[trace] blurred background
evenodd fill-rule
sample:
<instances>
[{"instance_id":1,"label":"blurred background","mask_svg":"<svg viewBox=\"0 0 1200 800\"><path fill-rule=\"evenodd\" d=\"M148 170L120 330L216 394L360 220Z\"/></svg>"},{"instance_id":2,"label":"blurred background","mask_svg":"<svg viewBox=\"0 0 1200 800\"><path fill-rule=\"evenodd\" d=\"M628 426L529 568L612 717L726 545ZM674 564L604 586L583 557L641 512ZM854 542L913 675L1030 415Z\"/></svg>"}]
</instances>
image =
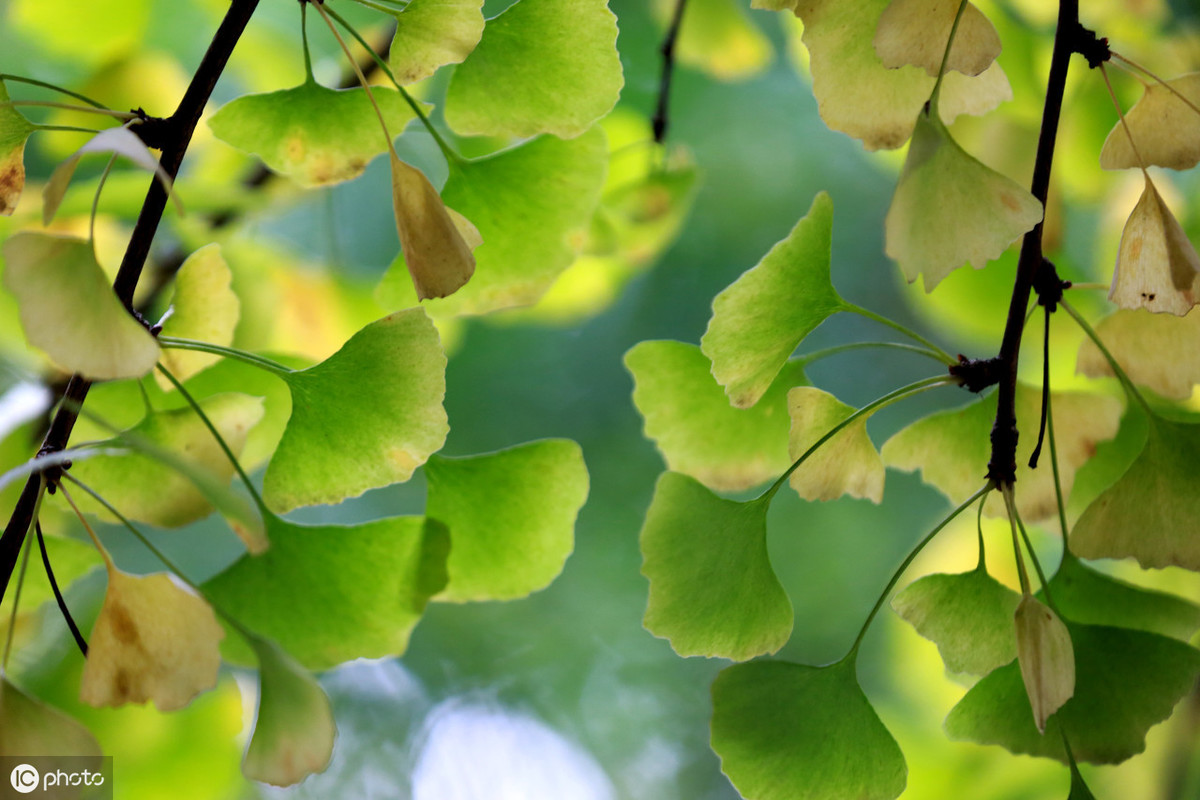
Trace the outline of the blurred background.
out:
<instances>
[{"instance_id":1,"label":"blurred background","mask_svg":"<svg viewBox=\"0 0 1200 800\"><path fill-rule=\"evenodd\" d=\"M452 429L444 453L473 455L548 436L580 441L591 476L591 495L579 518L575 551L553 586L522 601L482 604L431 604L402 659L349 663L321 677L336 711L340 734L331 768L288 791L248 784L238 771L257 686L252 673L226 668L218 688L170 716L148 708L90 709L76 699L81 660L52 604L24 622L10 669L25 688L82 719L114 758L118 798L415 798L419 800L720 800L737 797L708 746L709 684L727 661L679 657L640 626L648 592L636 539L663 461L642 432L622 354L647 338L699 342L714 296L787 234L821 189L834 201L833 281L843 297L922 330L950 352L985 358L997 350L1016 262L1012 252L982 271L958 270L929 298L884 256L882 225L904 152L866 153L858 142L826 128L816 113L795 18L722 0L690 0L670 107L669 159L696 166L695 194L673 198L682 226L639 257L581 259L538 307L441 325L450 355L446 404ZM356 181L310 193L271 178L251 188L255 162L212 138L202 123L178 187L193 214L232 213L237 259L267 278L238 335L245 345L313 360L329 354L357 328L382 314L371 293L397 252L386 159L376 159ZM167 115L176 103L227 4L219 0L10 0L0 4L0 70L77 88L120 107ZM783 491L770 511L770 554L796 610L795 632L780 657L816 665L840 659L898 562L949 509L944 498L913 475L890 471L883 504L852 500L813 505ZM908 800L970 796L980 800L1064 798L1069 776L1060 765L945 739L940 722L965 689L945 673L935 647L889 613L870 630L860 663L860 681L909 759ZM1100 80L1077 63L1070 83L1048 224L1049 243L1064 278L1108 282L1123 218L1142 189L1137 175L1101 173L1095 159L1116 115ZM952 130L967 151L1024 184L1029 179L1055 12L1045 0L978 2L1000 31L1015 99L984 119L962 119ZM639 171L659 86L659 47L672 2L613 0L626 81L620 106L605 122L617 177ZM1198 16L1191 0L1092 0L1083 20L1127 54L1166 76L1200 69ZM304 78L296 3L264 0L214 96L213 109L242 93L292 87ZM1150 732L1147 754L1120 767L1084 768L1098 798L1159 798L1194 758L1194 717L1180 715ZM856 406L929 373L927 362L903 355L859 350L812 366L812 382ZM239 544L216 520L153 538L198 578L215 572L237 555ZM97 247L105 266L117 264L147 178L132 172L110 178L97 223ZM424 487L420 472L410 483L295 516L306 521L350 521L423 511ZM964 515L918 559L909 576L974 566L974 515ZM9 390L42 365L25 350L11 297L0 293L0 389ZM876 444L925 412L967 403L966 395L944 389L886 410L869 425ZM1159 187L1195 240L1200 231L1200 194L1194 174L1163 175ZM30 457L32 422L0 404L0 472ZM25 154L31 186L79 146L78 135L35 136ZM82 561L67 596L86 632L103 596L104 575ZM890 336L872 322L838 317L819 328L803 349ZM311 37L316 75L329 86L344 78L345 63L330 36L313 25ZM1053 332L1052 367L1058 389L1073 385L1078 334L1061 324ZM86 165L64 205L63 224L83 231L98 166ZM446 174L428 135L413 126L396 145L440 183ZM1113 564L1121 576L1200 598L1200 581L1175 569L1149 575ZM159 565L115 528L100 533L126 570L152 572ZM387 42L385 18L345 0L333 1L373 41ZM155 252L197 246L195 223L170 217ZM1001 545L1008 528L985 523L994 575L1016 584ZM435 104L446 88L445 68L417 89ZM1057 532L1034 531L1051 565L1060 548ZM1136 80L1118 74L1117 89L1128 107L1141 93ZM121 418L121 400L100 393L95 405ZM1103 309L1103 291L1077 300L1088 312ZM1026 353L1040 350L1041 333L1031 326ZM1031 354L1023 366L1038 381L1041 361ZM495 143L466 142L465 152L487 152ZM487 0L489 18L510 3ZM21 223L0 217L0 236Z\"/></svg>"}]
</instances>

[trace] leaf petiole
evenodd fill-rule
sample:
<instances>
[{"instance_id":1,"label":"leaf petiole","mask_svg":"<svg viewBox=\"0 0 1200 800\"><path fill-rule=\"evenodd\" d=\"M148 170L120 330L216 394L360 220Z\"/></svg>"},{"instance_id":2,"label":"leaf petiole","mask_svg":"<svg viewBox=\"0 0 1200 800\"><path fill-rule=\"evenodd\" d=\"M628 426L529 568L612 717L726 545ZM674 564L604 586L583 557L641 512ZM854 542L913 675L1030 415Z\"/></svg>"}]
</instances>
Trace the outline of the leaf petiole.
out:
<instances>
[{"instance_id":1,"label":"leaf petiole","mask_svg":"<svg viewBox=\"0 0 1200 800\"><path fill-rule=\"evenodd\" d=\"M17 100L0 103L0 106L15 107L42 107L60 109L84 113L98 114L126 121L139 119L137 115L129 112L121 112L100 107L91 107L53 101Z\"/></svg>"},{"instance_id":2,"label":"leaf petiole","mask_svg":"<svg viewBox=\"0 0 1200 800\"><path fill-rule=\"evenodd\" d=\"M1102 353L1114 374L1118 379L1129 396L1137 402L1149 414L1153 414L1147 402L1115 359L1095 331L1071 305L1065 299L1059 301L1061 305L1076 322Z\"/></svg>"},{"instance_id":3,"label":"leaf petiole","mask_svg":"<svg viewBox=\"0 0 1200 800\"><path fill-rule=\"evenodd\" d=\"M968 0L961 0L959 7L952 25L935 84L930 97L929 104L931 114L937 111L941 88L948 65L951 51L963 15L968 4Z\"/></svg>"},{"instance_id":4,"label":"leaf petiole","mask_svg":"<svg viewBox=\"0 0 1200 800\"><path fill-rule=\"evenodd\" d=\"M921 335L901 324L879 314L852 303L847 302L841 310L846 312L858 314L889 327L916 341L935 353L940 360L949 366L956 365L959 361L944 350Z\"/></svg>"},{"instance_id":5,"label":"leaf petiole","mask_svg":"<svg viewBox=\"0 0 1200 800\"><path fill-rule=\"evenodd\" d=\"M265 357L235 348L179 337L159 336L158 340L161 345L167 348L197 351L231 358L283 377L296 371Z\"/></svg>"},{"instance_id":6,"label":"leaf petiole","mask_svg":"<svg viewBox=\"0 0 1200 800\"><path fill-rule=\"evenodd\" d=\"M926 347L901 343L881 341L870 341L866 342L856 342L834 346L803 355L801 359L806 365L824 358L855 350L873 348L898 350L922 355L942 363L942 356Z\"/></svg>"},{"instance_id":7,"label":"leaf petiole","mask_svg":"<svg viewBox=\"0 0 1200 800\"><path fill-rule=\"evenodd\" d=\"M74 98L93 106L94 108L108 110L103 104L80 93L58 86L55 84L44 81L6 73L0 73L0 81L10 81L22 83L48 89Z\"/></svg>"}]
</instances>

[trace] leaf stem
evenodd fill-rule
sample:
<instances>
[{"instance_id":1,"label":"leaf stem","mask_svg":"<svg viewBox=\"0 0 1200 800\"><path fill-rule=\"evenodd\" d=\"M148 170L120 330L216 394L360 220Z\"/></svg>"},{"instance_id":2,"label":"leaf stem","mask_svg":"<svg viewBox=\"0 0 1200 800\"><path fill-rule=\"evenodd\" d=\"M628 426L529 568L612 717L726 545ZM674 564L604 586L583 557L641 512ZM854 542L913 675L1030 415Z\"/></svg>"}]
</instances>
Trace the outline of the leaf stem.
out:
<instances>
[{"instance_id":1,"label":"leaf stem","mask_svg":"<svg viewBox=\"0 0 1200 800\"><path fill-rule=\"evenodd\" d=\"M1098 65L1109 95L1117 112L1121 126L1126 135L1141 170L1148 178L1145 160L1142 156L1127 122L1124 112L1116 95L1104 64Z\"/></svg>"},{"instance_id":2,"label":"leaf stem","mask_svg":"<svg viewBox=\"0 0 1200 800\"><path fill-rule=\"evenodd\" d=\"M88 652L88 646L86 640L79 629L68 608L54 574L42 530L39 522L35 522L35 532L46 576L61 614L82 654L86 659Z\"/></svg>"},{"instance_id":3,"label":"leaf stem","mask_svg":"<svg viewBox=\"0 0 1200 800\"><path fill-rule=\"evenodd\" d=\"M88 239L92 244L94 251L95 245L95 223L98 212L98 207L103 189L117 158L117 154L115 152L109 159L99 178L92 204L89 220Z\"/></svg>"},{"instance_id":4,"label":"leaf stem","mask_svg":"<svg viewBox=\"0 0 1200 800\"><path fill-rule=\"evenodd\" d=\"M1001 488L1009 518L1012 537L1013 550L1021 589L1023 594L1028 596L1032 594L1030 583L1021 550L1018 534L1017 517L1012 486L1010 485Z\"/></svg>"},{"instance_id":5,"label":"leaf stem","mask_svg":"<svg viewBox=\"0 0 1200 800\"><path fill-rule=\"evenodd\" d=\"M1048 581L1017 509L1014 500L1012 508L1012 514L1027 552L1037 574L1043 595L1048 605L1058 614L1058 610L1053 601L1048 586Z\"/></svg>"},{"instance_id":6,"label":"leaf stem","mask_svg":"<svg viewBox=\"0 0 1200 800\"><path fill-rule=\"evenodd\" d=\"M12 81L42 87L72 97L99 109L109 110L106 106L82 94L56 85L48 82L7 73L0 73L0 81Z\"/></svg>"},{"instance_id":7,"label":"leaf stem","mask_svg":"<svg viewBox=\"0 0 1200 800\"><path fill-rule=\"evenodd\" d=\"M1188 107L1198 114L1200 114L1200 108L1184 95L1172 86L1165 80L1141 65L1133 61L1114 51L1110 51L1112 56L1148 76L1162 86Z\"/></svg>"},{"instance_id":8,"label":"leaf stem","mask_svg":"<svg viewBox=\"0 0 1200 800\"><path fill-rule=\"evenodd\" d=\"M806 365L824 358L855 350L873 348L890 349L914 353L925 356L943 364L942 356L928 348L909 344L881 341L868 341L866 342L855 342L834 346L804 354L801 358Z\"/></svg>"},{"instance_id":9,"label":"leaf stem","mask_svg":"<svg viewBox=\"0 0 1200 800\"><path fill-rule=\"evenodd\" d=\"M52 131L85 133L94 135L102 132L98 129L94 129L76 126L62 125L51 125L34 123L35 130L50 132Z\"/></svg>"},{"instance_id":10,"label":"leaf stem","mask_svg":"<svg viewBox=\"0 0 1200 800\"><path fill-rule=\"evenodd\" d=\"M937 111L940 94L945 74L947 70L951 51L963 15L968 4L968 0L961 0L952 25L937 77L929 102L931 114Z\"/></svg>"},{"instance_id":11,"label":"leaf stem","mask_svg":"<svg viewBox=\"0 0 1200 800\"><path fill-rule=\"evenodd\" d=\"M893 574L862 626L846 658L850 658L856 655L868 629L892 590L903 574L915 559L937 534L974 502L984 497L994 486L989 482L953 510L928 534L916 545Z\"/></svg>"},{"instance_id":12,"label":"leaf stem","mask_svg":"<svg viewBox=\"0 0 1200 800\"><path fill-rule=\"evenodd\" d=\"M1046 402L1047 433L1049 445L1052 472L1056 496L1056 501L1062 535L1064 543L1064 551L1068 550L1068 528L1057 453L1051 397L1047 395Z\"/></svg>"},{"instance_id":13,"label":"leaf stem","mask_svg":"<svg viewBox=\"0 0 1200 800\"><path fill-rule=\"evenodd\" d=\"M901 324L877 313L852 303L847 303L842 310L851 313L855 313L889 327L918 342L936 354L939 360L950 366L957 364L958 360L923 336Z\"/></svg>"},{"instance_id":14,"label":"leaf stem","mask_svg":"<svg viewBox=\"0 0 1200 800\"><path fill-rule=\"evenodd\" d=\"M170 349L177 349L208 353L231 358L281 376L292 374L295 370L265 357L235 348L183 338L159 335L158 340L163 347Z\"/></svg>"},{"instance_id":15,"label":"leaf stem","mask_svg":"<svg viewBox=\"0 0 1200 800\"><path fill-rule=\"evenodd\" d=\"M1063 299L1060 304L1084 331L1101 352L1128 395L1133 399L1149 414L1153 414L1147 402L1109 351L1095 331L1073 307Z\"/></svg>"},{"instance_id":16,"label":"leaf stem","mask_svg":"<svg viewBox=\"0 0 1200 800\"><path fill-rule=\"evenodd\" d=\"M306 14L308 2L300 2L302 45L306 78L307 83L315 83L308 37L307 32L307 25Z\"/></svg>"},{"instance_id":17,"label":"leaf stem","mask_svg":"<svg viewBox=\"0 0 1200 800\"><path fill-rule=\"evenodd\" d=\"M32 546L27 541L25 546L16 589L14 593L12 609L10 615L3 656L0 660L0 676L6 672L13 643L16 626L16 618L19 606Z\"/></svg>"},{"instance_id":18,"label":"leaf stem","mask_svg":"<svg viewBox=\"0 0 1200 800\"><path fill-rule=\"evenodd\" d=\"M23 107L41 107L70 110L76 112L102 115L117 119L126 121L138 119L137 115L130 112L120 112L102 107L91 107L53 101L18 100L0 103L0 106Z\"/></svg>"}]
</instances>

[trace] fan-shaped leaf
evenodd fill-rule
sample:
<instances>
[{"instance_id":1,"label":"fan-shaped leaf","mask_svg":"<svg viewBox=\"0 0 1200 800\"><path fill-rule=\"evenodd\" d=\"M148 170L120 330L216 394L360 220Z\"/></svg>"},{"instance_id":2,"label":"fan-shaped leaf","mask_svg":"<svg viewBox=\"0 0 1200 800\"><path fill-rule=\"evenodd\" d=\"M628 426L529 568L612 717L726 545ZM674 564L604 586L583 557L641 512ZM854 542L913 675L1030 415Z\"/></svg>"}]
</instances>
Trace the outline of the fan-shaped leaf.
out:
<instances>
[{"instance_id":1,"label":"fan-shaped leaf","mask_svg":"<svg viewBox=\"0 0 1200 800\"><path fill-rule=\"evenodd\" d=\"M476 268L472 250L481 243L478 230L460 215L453 216L423 172L400 160L393 150L390 154L395 219L403 254L419 300L450 295L467 283Z\"/></svg>"},{"instance_id":2,"label":"fan-shaped leaf","mask_svg":"<svg viewBox=\"0 0 1200 800\"><path fill-rule=\"evenodd\" d=\"M28 757L32 754L47 756L101 756L101 748L89 731L72 717L22 692L5 677L0 676L0 757Z\"/></svg>"},{"instance_id":3,"label":"fan-shaped leaf","mask_svg":"<svg viewBox=\"0 0 1200 800\"><path fill-rule=\"evenodd\" d=\"M885 67L894 69L908 65L919 66L934 78L938 75L960 5L959 0L892 0L880 17L874 40L874 46ZM973 76L979 75L993 63L1002 50L999 36L988 18L969 1L961 18L945 68Z\"/></svg>"},{"instance_id":4,"label":"fan-shaped leaf","mask_svg":"<svg viewBox=\"0 0 1200 800\"><path fill-rule=\"evenodd\" d=\"M1144 308L1157 313L1169 313L1182 316L1188 313L1200 295L1200 257L1147 174L1143 194L1130 216L1123 231L1109 299L1124 309Z\"/></svg>"},{"instance_id":5,"label":"fan-shaped leaf","mask_svg":"<svg viewBox=\"0 0 1200 800\"><path fill-rule=\"evenodd\" d=\"M1200 73L1192 73L1166 82L1167 86L1156 82L1148 85L1143 96L1124 116L1129 132L1119 121L1110 132L1101 151L1100 164L1106 170L1124 169L1155 165L1184 171L1200 163L1200 111ZM1136 153L1130 141L1130 133L1136 145ZM1145 163L1140 163L1138 153Z\"/></svg>"},{"instance_id":6,"label":"fan-shaped leaf","mask_svg":"<svg viewBox=\"0 0 1200 800\"><path fill-rule=\"evenodd\" d=\"M864 415L824 443L791 474L790 484L800 496L808 500L831 500L846 494L879 503L882 499L885 474L884 464L866 432L866 421L869 415ZM794 460L798 459L822 437L854 412L854 408L839 401L833 395L813 387L796 387L788 392L788 410L791 421L789 455Z\"/></svg>"},{"instance_id":7,"label":"fan-shaped leaf","mask_svg":"<svg viewBox=\"0 0 1200 800\"><path fill-rule=\"evenodd\" d=\"M1058 711L1073 695L1075 688L1075 669L1074 654L1070 634L1061 619L1047 606L1027 593L1021 600L1014 615L1019 666L1038 731L1044 735L1047 718Z\"/></svg>"},{"instance_id":8,"label":"fan-shaped leaf","mask_svg":"<svg viewBox=\"0 0 1200 800\"><path fill-rule=\"evenodd\" d=\"M1186 342L1200 341L1200 313L1189 313L1182 317L1171 314L1154 314L1143 309L1117 311L1100 321L1094 328L1112 356L1118 361L1130 379L1140 385L1148 387L1168 399L1185 400L1191 395L1194 385L1200 381L1200 348L1180 345ZM1090 339L1085 338L1079 349L1076 372L1093 377L1113 376L1107 360Z\"/></svg>"},{"instance_id":9,"label":"fan-shaped leaf","mask_svg":"<svg viewBox=\"0 0 1200 800\"><path fill-rule=\"evenodd\" d=\"M163 322L162 335L190 339L225 346L231 345L240 314L240 302L231 287L232 275L218 244L213 243L198 249L187 258L176 274L174 295L171 306L173 313ZM161 354L161 361L177 379L184 381L219 360L217 355L189 350L167 349ZM173 385L160 374L155 373L160 386L167 389Z\"/></svg>"},{"instance_id":10,"label":"fan-shaped leaf","mask_svg":"<svg viewBox=\"0 0 1200 800\"><path fill-rule=\"evenodd\" d=\"M23 157L25 143L35 127L11 105L6 105L12 101L4 83L0 80L0 215L12 215L25 184L25 173Z\"/></svg>"},{"instance_id":11,"label":"fan-shaped leaf","mask_svg":"<svg viewBox=\"0 0 1200 800\"><path fill-rule=\"evenodd\" d=\"M396 29L388 55L389 66L398 83L407 85L431 76L442 65L461 63L477 45L484 30L485 21L482 12L482 0L413 0L400 12L396 13Z\"/></svg>"}]
</instances>

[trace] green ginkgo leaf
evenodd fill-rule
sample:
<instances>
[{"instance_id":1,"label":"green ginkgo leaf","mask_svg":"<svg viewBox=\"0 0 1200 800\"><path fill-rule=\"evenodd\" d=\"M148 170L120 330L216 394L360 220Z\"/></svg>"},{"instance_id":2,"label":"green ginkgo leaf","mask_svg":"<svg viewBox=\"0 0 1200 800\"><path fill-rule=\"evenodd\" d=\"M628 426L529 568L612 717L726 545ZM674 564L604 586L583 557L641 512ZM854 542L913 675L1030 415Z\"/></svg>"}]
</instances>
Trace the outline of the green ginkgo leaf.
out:
<instances>
[{"instance_id":1,"label":"green ginkgo leaf","mask_svg":"<svg viewBox=\"0 0 1200 800\"><path fill-rule=\"evenodd\" d=\"M677 653L744 660L779 650L790 637L793 621L792 605L771 566L766 544L766 518L769 502L762 499L744 503L722 499L690 477L667 471L659 479L640 536L643 559L642 573L651 583L644 625L654 635L668 639Z\"/></svg>"},{"instance_id":2,"label":"green ginkgo leaf","mask_svg":"<svg viewBox=\"0 0 1200 800\"><path fill-rule=\"evenodd\" d=\"M43 350L60 367L93 379L111 379L139 377L152 370L159 356L158 344L143 325L136 320L115 295L103 270L96 260L92 244L86 240L41 233L25 232L11 236L4 243L4 285L17 298L22 326L30 343Z\"/></svg>"},{"instance_id":3,"label":"green ginkgo leaf","mask_svg":"<svg viewBox=\"0 0 1200 800\"><path fill-rule=\"evenodd\" d=\"M617 28L615 15L607 8L607 0L519 0L487 24L478 45L455 71L447 91L445 113L448 124L459 134L527 137L548 132L567 139L584 133L615 106L624 81L616 46Z\"/></svg>"},{"instance_id":4,"label":"green ginkgo leaf","mask_svg":"<svg viewBox=\"0 0 1200 800\"><path fill-rule=\"evenodd\" d=\"M277 786L288 786L298 783L310 774L322 772L330 763L336 731L332 709L329 699L315 678L272 641L255 636L246 636L259 662L259 699L254 729L243 760L242 770L246 777Z\"/></svg>"},{"instance_id":5,"label":"green ginkgo leaf","mask_svg":"<svg viewBox=\"0 0 1200 800\"><path fill-rule=\"evenodd\" d=\"M721 768L743 797L753 800L891 800L904 792L908 770L902 753L857 683L854 658L821 668L779 661L762 661L728 667L719 674L712 687L713 709L710 744L721 760Z\"/></svg>"},{"instance_id":6,"label":"green ginkgo leaf","mask_svg":"<svg viewBox=\"0 0 1200 800\"><path fill-rule=\"evenodd\" d=\"M873 44L885 67L893 69L909 65L919 66L935 78L940 72L947 45L959 14L960 0L893 0L881 15ZM958 22L945 68L972 76L979 75L993 63L1001 50L1001 42L993 25L975 5L968 2Z\"/></svg>"},{"instance_id":7,"label":"green ginkgo leaf","mask_svg":"<svg viewBox=\"0 0 1200 800\"><path fill-rule=\"evenodd\" d=\"M992 170L969 155L953 140L942 121L925 111L918 118L904 167L885 221L886 253L898 262L910 284L922 273L927 293L955 269L969 263L978 270L997 257L1020 236L1033 228L1043 217L1043 206L1036 198L1010 178Z\"/></svg>"},{"instance_id":8,"label":"green ginkgo leaf","mask_svg":"<svg viewBox=\"0 0 1200 800\"><path fill-rule=\"evenodd\" d=\"M102 753L100 746L87 728L70 716L26 694L11 683L7 677L0 676L0 757L12 758L21 757L27 758L32 754L51 756L99 757Z\"/></svg>"},{"instance_id":9,"label":"green ginkgo leaf","mask_svg":"<svg viewBox=\"0 0 1200 800\"><path fill-rule=\"evenodd\" d=\"M712 360L712 374L725 389L732 405L743 409L758 402L801 341L830 315L849 308L833 287L830 277L830 256L833 206L827 194L819 193L807 215L799 221L787 238L775 245L762 260L714 298L713 314L701 342L701 351Z\"/></svg>"},{"instance_id":10,"label":"green ginkgo leaf","mask_svg":"<svg viewBox=\"0 0 1200 800\"><path fill-rule=\"evenodd\" d=\"M568 142L545 135L481 159L451 164L450 175L441 194L446 205L465 216L475 226L482 241L474 251L475 271L468 284L450 297L428 301L426 308L435 317L482 313L535 302L572 262L599 201L608 159L603 132L598 128ZM402 253L389 269L377 291L378 300L387 308L408 308L418 302Z\"/></svg>"},{"instance_id":11,"label":"green ginkgo leaf","mask_svg":"<svg viewBox=\"0 0 1200 800\"><path fill-rule=\"evenodd\" d=\"M1135 309L1119 309L1095 325L1096 332L1110 353L1133 382L1152 389L1164 397L1175 400L1185 400L1191 396L1194 385L1200 381L1200 348L1183 345L1200 339L1200 312L1188 314L1182 317L1171 314L1155 314L1143 308ZM1089 338L1084 338L1077 356L1076 372L1093 377L1113 376L1109 362Z\"/></svg>"},{"instance_id":12,"label":"green ginkgo leaf","mask_svg":"<svg viewBox=\"0 0 1200 800\"><path fill-rule=\"evenodd\" d=\"M190 339L223 346L231 345L240 314L240 302L231 287L232 273L221 254L220 245L213 243L198 249L187 258L176 274L174 295L171 302L172 314L163 322L162 335ZM217 362L221 356L191 350L167 349L161 355L162 364L179 380L183 381ZM155 372L160 386L166 390L173 385L160 373Z\"/></svg>"},{"instance_id":13,"label":"green ginkgo leaf","mask_svg":"<svg viewBox=\"0 0 1200 800\"><path fill-rule=\"evenodd\" d=\"M25 173L23 157L25 144L29 136L35 129L34 125L9 104L11 100L4 82L0 80L0 215L12 215L25 185Z\"/></svg>"},{"instance_id":14,"label":"green ginkgo leaf","mask_svg":"<svg viewBox=\"0 0 1200 800\"><path fill-rule=\"evenodd\" d=\"M424 468L428 485L427 516L447 525L453 544L447 564L449 584L436 599L455 602L517 599L546 587L556 578L573 549L575 519L588 494L588 474L579 445L570 440L543 440L488 454L462 458L432 457Z\"/></svg>"},{"instance_id":15,"label":"green ginkgo leaf","mask_svg":"<svg viewBox=\"0 0 1200 800\"><path fill-rule=\"evenodd\" d=\"M724 392L711 376L711 364L697 346L673 341L643 341L628 351L623 359L634 380L633 402L643 417L646 436L654 441L670 470L691 476L714 490L731 491L746 489L779 476L791 463L788 450L789 423L786 394L793 386L808 384L800 360L787 363L763 397L753 408L741 409L731 406Z\"/></svg>"},{"instance_id":16,"label":"green ginkgo leaf","mask_svg":"<svg viewBox=\"0 0 1200 800\"><path fill-rule=\"evenodd\" d=\"M461 63L474 49L479 42L485 26L482 10L483 0L412 0L403 10L395 14L396 28L389 51L388 64L397 82L404 86L429 77L442 65Z\"/></svg>"},{"instance_id":17,"label":"green ginkgo leaf","mask_svg":"<svg viewBox=\"0 0 1200 800\"><path fill-rule=\"evenodd\" d=\"M908 471L921 469L922 479L940 490L954 503L962 502L974 493L985 475L990 454L990 435L996 411L996 397L995 392L962 408L934 413L900 431L885 443L880 452L886 465ZM1077 469L1092 457L1096 444L1117 435L1122 407L1117 398L1087 393L1055 392L1052 396L1060 475L1065 499L1069 497ZM1052 470L1028 468L1028 461L1036 442L1035 432L1041 409L1041 391L1018 382L1015 401L1016 419L1021 435L1018 445L1015 496L1019 513L1027 522L1053 517L1057 508ZM996 517L1006 515L1003 499L992 495L985 505L985 514Z\"/></svg>"},{"instance_id":18,"label":"green ginkgo leaf","mask_svg":"<svg viewBox=\"0 0 1200 800\"><path fill-rule=\"evenodd\" d=\"M271 639L308 669L323 670L355 658L376 658L401 654L429 599L445 588L449 537L443 524L420 517L385 518L350 526L302 526L268 514L266 524L270 547L260 555L246 555L204 585L205 594L218 606L233 613L241 625ZM233 638L226 640L227 655L244 663L254 657Z\"/></svg>"},{"instance_id":19,"label":"green ginkgo leaf","mask_svg":"<svg viewBox=\"0 0 1200 800\"><path fill-rule=\"evenodd\" d=\"M1013 753L1034 755L1067 761L1059 726L1067 733L1075 757L1082 762L1116 764L1143 751L1147 729L1168 717L1179 699L1192 689L1200 668L1200 651L1175 639L1139 630L1068 623L1076 667L1074 694L1049 721L1045 735L1038 733L1018 663L1014 661L982 678L949 713L944 726L951 739L1001 745Z\"/></svg>"},{"instance_id":20,"label":"green ginkgo leaf","mask_svg":"<svg viewBox=\"0 0 1200 800\"><path fill-rule=\"evenodd\" d=\"M1200 571L1200 537L1195 536L1196 520L1200 518L1200 493L1195 492L1192 482L1200 469L1200 425L1175 422L1151 415L1149 419L1145 444L1138 456L1121 478L1097 498L1084 512L1073 529L1070 539L1072 551L1082 558L1134 558L1145 568L1179 566Z\"/></svg>"},{"instance_id":21,"label":"green ginkgo leaf","mask_svg":"<svg viewBox=\"0 0 1200 800\"><path fill-rule=\"evenodd\" d=\"M832 500L845 494L878 502L882 501L885 473L884 465L865 428L868 414L860 417L820 445L790 476L790 486L803 498L813 501ZM835 396L814 387L795 387L788 392L788 411L791 422L789 445L790 459L798 460L827 433L855 412L854 408L841 402Z\"/></svg>"},{"instance_id":22,"label":"green ginkgo leaf","mask_svg":"<svg viewBox=\"0 0 1200 800\"><path fill-rule=\"evenodd\" d=\"M436 329L421 308L398 312L372 323L357 333L335 354L318 365L284 375L292 397L292 413L277 449L268 466L263 485L265 501L275 510L289 510L299 506L337 502L370 489L408 480L416 468L441 447L449 430L444 405L446 360Z\"/></svg>"},{"instance_id":23,"label":"green ginkgo leaf","mask_svg":"<svg viewBox=\"0 0 1200 800\"><path fill-rule=\"evenodd\" d=\"M218 138L239 149L258 156L275 172L285 175L305 187L329 185L352 179L362 173L370 160L388 149L388 142L364 88L332 90L311 81L282 91L243 96L225 105L212 116L208 124ZM372 87L371 91L382 112L390 134L397 137L415 114L398 92L381 87Z\"/></svg>"},{"instance_id":24,"label":"green ginkgo leaf","mask_svg":"<svg viewBox=\"0 0 1200 800\"><path fill-rule=\"evenodd\" d=\"M960 574L935 574L926 576L911 584L893 598L891 607L924 637L936 643L947 669L952 672L984 675L1017 657L1016 642L1013 631L1013 616L1021 599L1020 595L992 578L982 563L973 571Z\"/></svg>"}]
</instances>

